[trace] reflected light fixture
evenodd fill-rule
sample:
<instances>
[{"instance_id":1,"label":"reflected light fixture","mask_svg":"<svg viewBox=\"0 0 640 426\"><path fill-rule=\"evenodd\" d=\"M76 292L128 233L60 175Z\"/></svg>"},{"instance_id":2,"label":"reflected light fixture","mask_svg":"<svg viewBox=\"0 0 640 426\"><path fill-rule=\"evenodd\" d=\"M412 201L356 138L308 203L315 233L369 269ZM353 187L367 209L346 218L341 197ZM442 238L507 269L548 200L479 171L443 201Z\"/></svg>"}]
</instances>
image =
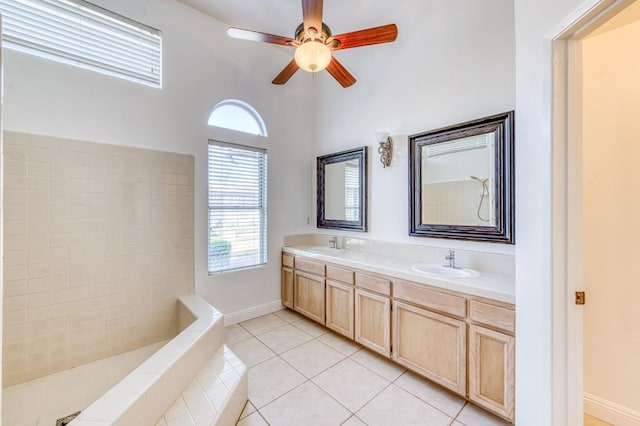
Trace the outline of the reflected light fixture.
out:
<instances>
[{"instance_id":1,"label":"reflected light fixture","mask_svg":"<svg viewBox=\"0 0 640 426\"><path fill-rule=\"evenodd\" d=\"M331 61L332 57L330 49L323 42L311 39L299 45L296 50L294 56L296 64L302 69L309 72L318 72L325 69Z\"/></svg>"},{"instance_id":2,"label":"reflected light fixture","mask_svg":"<svg viewBox=\"0 0 640 426\"><path fill-rule=\"evenodd\" d=\"M378 132L374 134L378 143L379 143L378 152L380 155L380 160L383 165L383 168L390 166L392 158L393 142L389 132Z\"/></svg>"}]
</instances>

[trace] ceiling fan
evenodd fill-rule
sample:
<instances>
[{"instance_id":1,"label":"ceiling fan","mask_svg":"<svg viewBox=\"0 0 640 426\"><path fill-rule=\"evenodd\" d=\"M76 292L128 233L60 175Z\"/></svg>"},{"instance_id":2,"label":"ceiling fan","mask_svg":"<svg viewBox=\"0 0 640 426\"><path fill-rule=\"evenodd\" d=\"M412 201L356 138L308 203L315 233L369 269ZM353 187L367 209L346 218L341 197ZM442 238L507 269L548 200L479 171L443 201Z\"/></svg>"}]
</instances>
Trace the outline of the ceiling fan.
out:
<instances>
[{"instance_id":1,"label":"ceiling fan","mask_svg":"<svg viewBox=\"0 0 640 426\"><path fill-rule=\"evenodd\" d=\"M302 0L303 22L296 29L294 38L285 37L232 27L228 28L227 33L232 38L271 43L286 46L296 47L294 58L275 78L271 83L280 85L286 83L300 67L309 72L317 72L325 69L344 87L349 87L357 81L332 55L332 51L377 44L391 42L397 38L397 25L391 24L333 36L329 28L322 20L323 0Z\"/></svg>"}]
</instances>

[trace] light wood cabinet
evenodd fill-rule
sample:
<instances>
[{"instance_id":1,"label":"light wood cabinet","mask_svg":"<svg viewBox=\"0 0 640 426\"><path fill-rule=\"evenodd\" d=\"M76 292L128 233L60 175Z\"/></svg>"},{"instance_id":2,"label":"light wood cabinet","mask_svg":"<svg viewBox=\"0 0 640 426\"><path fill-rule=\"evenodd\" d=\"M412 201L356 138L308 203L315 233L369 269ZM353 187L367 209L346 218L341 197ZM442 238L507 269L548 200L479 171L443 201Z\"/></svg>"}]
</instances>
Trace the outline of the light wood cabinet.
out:
<instances>
[{"instance_id":1,"label":"light wood cabinet","mask_svg":"<svg viewBox=\"0 0 640 426\"><path fill-rule=\"evenodd\" d=\"M318 322L323 325L325 324L325 278L320 276L294 270L294 310Z\"/></svg>"},{"instance_id":2,"label":"light wood cabinet","mask_svg":"<svg viewBox=\"0 0 640 426\"><path fill-rule=\"evenodd\" d=\"M466 396L466 325L464 321L455 319L401 302L393 301L393 359L397 362L448 388L462 396Z\"/></svg>"},{"instance_id":3,"label":"light wood cabinet","mask_svg":"<svg viewBox=\"0 0 640 426\"><path fill-rule=\"evenodd\" d=\"M283 304L333 330L441 385L485 408L513 422L515 415L515 312L514 305L449 290L331 264L325 264L312 257L296 257L283 254L282 269L282 296Z\"/></svg>"},{"instance_id":4,"label":"light wood cabinet","mask_svg":"<svg viewBox=\"0 0 640 426\"><path fill-rule=\"evenodd\" d=\"M290 309L294 309L294 282L293 269L289 267L282 266L281 282L282 304Z\"/></svg>"},{"instance_id":5,"label":"light wood cabinet","mask_svg":"<svg viewBox=\"0 0 640 426\"><path fill-rule=\"evenodd\" d=\"M355 340L364 346L389 358L391 351L390 327L391 317L391 305L389 297L377 294L371 292L360 288L356 288L355 293Z\"/></svg>"},{"instance_id":6,"label":"light wood cabinet","mask_svg":"<svg viewBox=\"0 0 640 426\"><path fill-rule=\"evenodd\" d=\"M480 326L472 324L469 327L469 391L468 398L472 401L511 420L515 418L515 337Z\"/></svg>"},{"instance_id":7,"label":"light wood cabinet","mask_svg":"<svg viewBox=\"0 0 640 426\"><path fill-rule=\"evenodd\" d=\"M326 327L331 329L351 339L354 339L354 288L353 286L326 279Z\"/></svg>"}]
</instances>

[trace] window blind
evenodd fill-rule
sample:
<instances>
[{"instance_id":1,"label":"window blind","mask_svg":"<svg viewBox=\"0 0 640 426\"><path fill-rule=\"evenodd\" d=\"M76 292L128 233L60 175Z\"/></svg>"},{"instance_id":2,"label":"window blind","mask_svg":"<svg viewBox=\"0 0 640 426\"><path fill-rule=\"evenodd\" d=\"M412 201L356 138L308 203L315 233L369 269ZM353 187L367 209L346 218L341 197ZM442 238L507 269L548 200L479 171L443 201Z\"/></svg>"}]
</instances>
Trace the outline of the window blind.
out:
<instances>
[{"instance_id":1,"label":"window blind","mask_svg":"<svg viewBox=\"0 0 640 426\"><path fill-rule=\"evenodd\" d=\"M345 219L348 221L359 221L360 189L359 181L360 183L359 168L357 164L347 163L344 170L345 176Z\"/></svg>"},{"instance_id":2,"label":"window blind","mask_svg":"<svg viewBox=\"0 0 640 426\"><path fill-rule=\"evenodd\" d=\"M162 41L160 31L104 9L82 0L0 0L0 11L3 16L3 25L2 29L5 47L44 57L157 87L161 87L161 61Z\"/></svg>"},{"instance_id":3,"label":"window blind","mask_svg":"<svg viewBox=\"0 0 640 426\"><path fill-rule=\"evenodd\" d=\"M267 156L266 150L241 146L214 141L210 141L208 150L209 206L209 236L208 265L210 274L231 270L252 267L266 264L267 258L266 242L267 238L266 225L266 190L267 172L266 168Z\"/></svg>"},{"instance_id":4,"label":"window blind","mask_svg":"<svg viewBox=\"0 0 640 426\"><path fill-rule=\"evenodd\" d=\"M443 142L432 145L425 146L428 157L433 157L441 155L478 149L486 148L489 138L493 138L493 133L467 137L465 138L447 142Z\"/></svg>"}]
</instances>

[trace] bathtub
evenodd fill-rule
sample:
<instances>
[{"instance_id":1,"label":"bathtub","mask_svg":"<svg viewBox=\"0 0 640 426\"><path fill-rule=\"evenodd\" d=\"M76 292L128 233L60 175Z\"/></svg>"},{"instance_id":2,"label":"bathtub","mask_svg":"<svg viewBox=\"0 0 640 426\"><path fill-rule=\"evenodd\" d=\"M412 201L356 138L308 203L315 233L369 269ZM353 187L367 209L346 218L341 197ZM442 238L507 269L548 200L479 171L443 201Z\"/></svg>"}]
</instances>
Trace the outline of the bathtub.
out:
<instances>
[{"instance_id":1,"label":"bathtub","mask_svg":"<svg viewBox=\"0 0 640 426\"><path fill-rule=\"evenodd\" d=\"M184 390L193 388L193 383L206 377L224 384L225 394L219 395L211 416L199 424L227 426L235 424L247 400L247 370L243 363L223 344L224 326L223 315L198 295L189 295L178 298L178 334L163 345L159 344L149 347L152 351L159 348L95 401L91 403L69 424L75 426L123 425L128 426L164 424L164 415L181 396ZM37 424L55 424L55 420L41 418ZM11 423L24 424L24 419L13 419ZM46 392L56 393L55 388ZM58 392L70 391L61 388Z\"/></svg>"}]
</instances>

